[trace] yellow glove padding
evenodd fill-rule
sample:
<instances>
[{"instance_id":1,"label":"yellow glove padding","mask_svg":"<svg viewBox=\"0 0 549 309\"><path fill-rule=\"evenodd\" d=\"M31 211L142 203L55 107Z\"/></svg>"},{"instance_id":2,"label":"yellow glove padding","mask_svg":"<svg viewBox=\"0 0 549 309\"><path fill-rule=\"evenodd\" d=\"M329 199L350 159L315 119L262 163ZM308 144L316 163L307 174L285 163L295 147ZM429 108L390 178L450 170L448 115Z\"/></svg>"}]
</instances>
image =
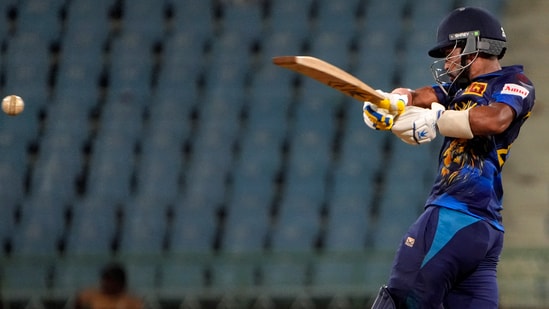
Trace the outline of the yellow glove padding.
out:
<instances>
[{"instance_id":1,"label":"yellow glove padding","mask_svg":"<svg viewBox=\"0 0 549 309\"><path fill-rule=\"evenodd\" d=\"M380 90L375 90L377 91L385 96L385 99L376 105L370 102L364 102L363 109L363 114L364 122L371 128L377 130L390 130L394 122L394 118L403 113L406 107L408 99L408 96L394 93L386 93Z\"/></svg>"}]
</instances>

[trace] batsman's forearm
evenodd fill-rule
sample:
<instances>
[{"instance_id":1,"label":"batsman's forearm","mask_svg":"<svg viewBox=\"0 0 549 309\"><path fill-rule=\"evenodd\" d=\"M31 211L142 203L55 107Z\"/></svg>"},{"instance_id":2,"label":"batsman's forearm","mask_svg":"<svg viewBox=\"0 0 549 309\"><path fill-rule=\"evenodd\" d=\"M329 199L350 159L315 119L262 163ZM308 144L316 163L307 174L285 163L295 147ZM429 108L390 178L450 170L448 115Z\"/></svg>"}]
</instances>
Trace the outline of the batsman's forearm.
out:
<instances>
[{"instance_id":1,"label":"batsman's forearm","mask_svg":"<svg viewBox=\"0 0 549 309\"><path fill-rule=\"evenodd\" d=\"M430 108L432 103L437 101L437 97L435 92L433 88L429 86L425 86L427 87L422 87L414 90L405 88L397 88L392 91L393 93L404 94L408 95L408 105L412 105L425 108Z\"/></svg>"}]
</instances>

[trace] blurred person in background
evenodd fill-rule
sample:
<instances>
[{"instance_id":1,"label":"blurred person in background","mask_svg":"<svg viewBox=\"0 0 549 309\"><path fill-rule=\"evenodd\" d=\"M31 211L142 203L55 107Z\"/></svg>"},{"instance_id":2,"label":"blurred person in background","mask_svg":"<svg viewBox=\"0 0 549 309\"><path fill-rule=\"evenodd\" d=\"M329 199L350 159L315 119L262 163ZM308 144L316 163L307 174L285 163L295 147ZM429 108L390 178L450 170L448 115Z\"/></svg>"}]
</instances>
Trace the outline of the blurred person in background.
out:
<instances>
[{"instance_id":1,"label":"blurred person in background","mask_svg":"<svg viewBox=\"0 0 549 309\"><path fill-rule=\"evenodd\" d=\"M130 294L127 290L127 278L125 269L121 264L115 263L110 263L103 268L100 273L100 281L99 287L92 287L79 292L75 300L74 309L143 309L144 307L142 300L138 297Z\"/></svg>"}]
</instances>

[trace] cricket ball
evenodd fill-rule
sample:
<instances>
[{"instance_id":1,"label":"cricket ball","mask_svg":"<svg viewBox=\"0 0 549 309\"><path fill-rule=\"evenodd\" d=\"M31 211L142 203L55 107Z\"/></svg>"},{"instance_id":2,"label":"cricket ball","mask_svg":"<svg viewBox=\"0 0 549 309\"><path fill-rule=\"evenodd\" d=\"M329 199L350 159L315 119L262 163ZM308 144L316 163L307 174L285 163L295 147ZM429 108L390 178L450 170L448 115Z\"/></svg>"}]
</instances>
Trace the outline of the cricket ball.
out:
<instances>
[{"instance_id":1,"label":"cricket ball","mask_svg":"<svg viewBox=\"0 0 549 309\"><path fill-rule=\"evenodd\" d=\"M22 98L16 95L8 95L3 99L2 104L2 109L4 113L11 116L15 116L21 113L24 109L24 102Z\"/></svg>"}]
</instances>

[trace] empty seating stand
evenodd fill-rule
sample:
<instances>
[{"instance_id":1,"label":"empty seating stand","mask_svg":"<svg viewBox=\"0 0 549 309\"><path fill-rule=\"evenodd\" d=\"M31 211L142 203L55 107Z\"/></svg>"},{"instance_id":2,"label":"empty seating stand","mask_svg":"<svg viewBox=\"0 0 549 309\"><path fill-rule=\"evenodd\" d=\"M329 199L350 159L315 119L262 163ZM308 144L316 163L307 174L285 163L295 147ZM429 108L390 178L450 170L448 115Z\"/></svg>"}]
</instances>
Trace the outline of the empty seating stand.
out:
<instances>
[{"instance_id":1,"label":"empty seating stand","mask_svg":"<svg viewBox=\"0 0 549 309\"><path fill-rule=\"evenodd\" d=\"M405 228L420 212L433 171L431 164L435 147L413 148L401 143L388 132L373 132L363 124L361 104L321 84L271 64L272 56L306 54L323 58L349 71L379 89L390 90L398 82L412 87L431 82L428 61L422 58L434 35L433 20L457 4L477 3L494 10L502 9L504 1L445 1L423 0L417 2L394 0L377 1L281 0L271 1L139 0L1 1L0 36L0 92L20 94L26 101L25 112L17 117L0 116L0 239L4 248L0 261L0 293L7 300L43 301L50 297L67 303L78 289L97 283L99 267L114 259L126 263L131 289L147 297L159 309L165 300L176 300L178 308L206 308L213 298L217 307L229 306L241 298L255 308L289 303L292 308L312 306L311 299L326 299L331 308L352 308L354 303L367 303L388 274L391 257ZM413 185L415 189L402 195L391 194L387 187L405 189ZM414 162L398 160L400 153L416 158Z\"/></svg>"}]
</instances>

